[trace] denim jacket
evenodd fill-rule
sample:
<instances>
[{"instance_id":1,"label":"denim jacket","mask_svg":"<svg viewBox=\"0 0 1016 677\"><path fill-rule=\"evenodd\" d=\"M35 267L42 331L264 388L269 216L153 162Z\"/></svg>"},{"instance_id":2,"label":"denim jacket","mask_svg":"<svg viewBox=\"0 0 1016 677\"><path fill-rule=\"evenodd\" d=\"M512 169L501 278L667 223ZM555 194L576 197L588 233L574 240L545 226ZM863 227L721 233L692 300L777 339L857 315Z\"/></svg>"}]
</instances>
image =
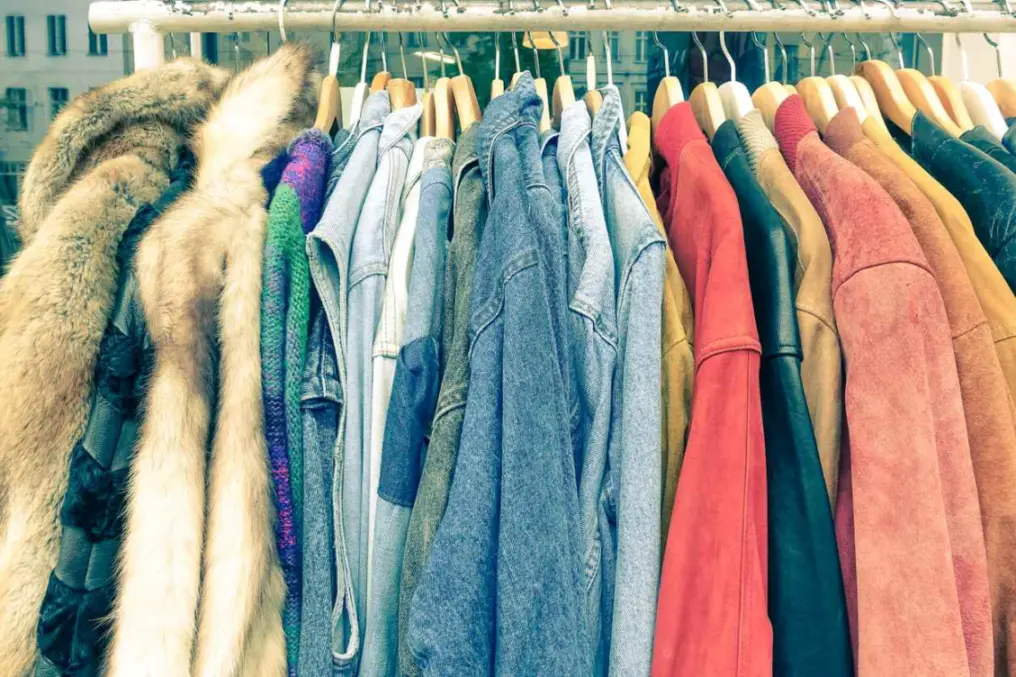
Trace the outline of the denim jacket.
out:
<instances>
[{"instance_id":1,"label":"denim jacket","mask_svg":"<svg viewBox=\"0 0 1016 677\"><path fill-rule=\"evenodd\" d=\"M387 116L379 139L377 169L360 213L350 250L345 343L346 377L345 398L346 420L342 475L343 492L342 505L344 528L361 635L365 628L369 570L370 517L376 496L371 494L371 453L372 359L374 335L379 320L387 271L399 218L399 206L413 143L412 134L422 108L418 105L394 111Z\"/></svg>"},{"instance_id":2,"label":"denim jacket","mask_svg":"<svg viewBox=\"0 0 1016 677\"><path fill-rule=\"evenodd\" d=\"M440 387L434 416L430 428L430 439L410 519L402 565L399 606L399 672L406 677L413 677L422 674L409 649L407 637L411 604L440 521L444 514L457 457L465 407L469 375L469 306L478 246L487 216L487 206L475 148L475 141L480 124L474 124L465 131L459 139L452 163L454 185L450 241L447 245L447 261L444 272L443 289L439 301L443 319L440 338Z\"/></svg>"},{"instance_id":3,"label":"denim jacket","mask_svg":"<svg viewBox=\"0 0 1016 677\"><path fill-rule=\"evenodd\" d=\"M575 474L568 425L568 392L561 358L565 334L554 335L555 328L566 326L567 310L555 267L563 257L559 207L544 177L537 131L541 107L531 78L524 74L513 91L500 96L487 109L477 137L479 161L490 204L490 217L481 240L471 298L469 390L459 453L448 503L410 611L409 644L425 675L589 675L592 669L586 636L585 601L578 564L579 524Z\"/></svg>"},{"instance_id":4,"label":"denim jacket","mask_svg":"<svg viewBox=\"0 0 1016 677\"><path fill-rule=\"evenodd\" d=\"M599 503L606 465L611 419L612 384L617 352L614 262L590 147L591 121L584 102L578 101L563 111L558 147L558 155L567 196L568 281L572 367L575 381L570 420L574 458L577 471L582 543L579 565L583 573L589 636L593 649L595 674L605 674L610 630L602 628L602 584Z\"/></svg>"},{"instance_id":5,"label":"denim jacket","mask_svg":"<svg viewBox=\"0 0 1016 677\"><path fill-rule=\"evenodd\" d=\"M345 357L346 352L347 292L350 282L350 253L359 215L378 165L378 150L382 127L390 109L388 94L382 91L367 98L355 132L336 152L353 147L344 170L333 188L318 225L307 238L307 250L313 282L327 319L335 350L339 387L345 402L350 402ZM345 533L349 519L345 514L343 476L342 472L333 472L331 497L334 530L335 594L332 616L332 663L339 674L355 670L361 642L362 602L358 605ZM317 444L333 445L333 468L342 468L345 459L344 442L348 404L340 408L334 441L329 430L316 439ZM359 524L359 512L353 523ZM315 443L305 439L306 445Z\"/></svg>"},{"instance_id":6,"label":"denim jacket","mask_svg":"<svg viewBox=\"0 0 1016 677\"><path fill-rule=\"evenodd\" d=\"M609 611L603 621L611 628L609 674L627 677L649 674L650 670L661 557L662 454L661 449L662 406L660 401L663 286L666 244L652 220L623 161L626 134L618 89L610 84L602 90L603 103L593 122L592 150L613 251L617 295L618 356L613 386L612 419L607 476L604 480L601 529L606 527L604 576L614 579L603 583Z\"/></svg>"}]
</instances>

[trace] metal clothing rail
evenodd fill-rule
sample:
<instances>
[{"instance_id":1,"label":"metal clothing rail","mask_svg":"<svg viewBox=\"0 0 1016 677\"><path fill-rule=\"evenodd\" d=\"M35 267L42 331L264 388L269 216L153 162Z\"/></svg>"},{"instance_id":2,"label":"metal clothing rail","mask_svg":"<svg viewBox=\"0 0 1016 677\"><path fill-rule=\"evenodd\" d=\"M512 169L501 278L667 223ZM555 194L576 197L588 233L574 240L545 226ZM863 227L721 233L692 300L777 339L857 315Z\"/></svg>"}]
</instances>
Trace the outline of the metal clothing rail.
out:
<instances>
[{"instance_id":1,"label":"metal clothing rail","mask_svg":"<svg viewBox=\"0 0 1016 677\"><path fill-rule=\"evenodd\" d=\"M1016 33L1016 18L1009 0L962 0L962 5L946 0L910 0L894 5L888 0L858 0L840 5L832 0L762 0L624 0L615 4L606 0L528 0L412 0L401 4L384 0L295 1L291 2L213 0L186 2L182 0L105 0L91 3L88 22L95 33L133 33L136 68L150 67L163 61L163 34L273 30L280 28L280 7L284 5L284 28L295 30L386 31L459 31L482 32L538 30L585 30L750 31L947 32L952 33L973 32Z\"/></svg>"}]
</instances>

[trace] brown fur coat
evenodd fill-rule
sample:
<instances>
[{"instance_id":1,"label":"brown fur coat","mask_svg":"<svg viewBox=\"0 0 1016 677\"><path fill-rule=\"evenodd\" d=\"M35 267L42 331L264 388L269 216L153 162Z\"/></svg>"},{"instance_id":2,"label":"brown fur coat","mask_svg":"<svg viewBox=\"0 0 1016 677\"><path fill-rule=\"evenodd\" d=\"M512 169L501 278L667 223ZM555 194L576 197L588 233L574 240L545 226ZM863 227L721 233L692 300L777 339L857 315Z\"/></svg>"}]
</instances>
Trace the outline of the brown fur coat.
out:
<instances>
[{"instance_id":1,"label":"brown fur coat","mask_svg":"<svg viewBox=\"0 0 1016 677\"><path fill-rule=\"evenodd\" d=\"M25 246L0 284L0 551L0 676L20 677L28 672L36 656L35 632L41 601L59 549L59 507L67 486L69 455L86 422L98 348L112 309L118 276L117 249L128 223L142 204L154 201L168 184L168 174L189 131L204 115L226 81L227 73L191 60L182 60L162 68L139 73L81 96L57 117L29 165L20 199L20 236Z\"/></svg>"},{"instance_id":2,"label":"brown fur coat","mask_svg":"<svg viewBox=\"0 0 1016 677\"><path fill-rule=\"evenodd\" d=\"M260 361L260 305L267 196L260 170L312 121L317 100L309 50L291 43L234 78L195 135L194 148L198 160L194 186L149 228L135 258L144 310L157 353L146 402L146 416L132 468L127 520L108 674L112 677L282 677L287 672L281 613L285 589L275 547L272 492L264 434Z\"/></svg>"}]
</instances>

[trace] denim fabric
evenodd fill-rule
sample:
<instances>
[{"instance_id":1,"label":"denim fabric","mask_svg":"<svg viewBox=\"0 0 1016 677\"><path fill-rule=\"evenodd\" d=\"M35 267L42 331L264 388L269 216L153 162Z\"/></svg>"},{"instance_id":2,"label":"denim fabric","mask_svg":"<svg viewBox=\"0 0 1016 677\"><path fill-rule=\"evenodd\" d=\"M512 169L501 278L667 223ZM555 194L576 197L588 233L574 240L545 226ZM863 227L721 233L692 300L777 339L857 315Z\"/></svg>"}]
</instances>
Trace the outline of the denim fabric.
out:
<instances>
[{"instance_id":1,"label":"denim fabric","mask_svg":"<svg viewBox=\"0 0 1016 677\"><path fill-rule=\"evenodd\" d=\"M303 566L300 650L298 673L301 677L326 677L331 675L331 622L332 602L335 597L334 581L335 561L333 553L334 529L331 505L333 474L333 455L342 405L342 393L339 383L336 353L324 308L316 303L312 313L302 388L301 406L303 419L304 469L304 495Z\"/></svg>"},{"instance_id":2,"label":"denim fabric","mask_svg":"<svg viewBox=\"0 0 1016 677\"><path fill-rule=\"evenodd\" d=\"M440 521L444 514L459 446L469 378L469 306L478 245L487 217L487 205L474 143L480 125L471 125L460 138L453 161L452 174L455 178L452 212L452 237L448 247L441 305L441 350L442 368L441 385L422 474L410 521L403 560L399 605L399 670L402 675L413 677L422 674L410 651L407 636L410 606Z\"/></svg>"},{"instance_id":3,"label":"denim fabric","mask_svg":"<svg viewBox=\"0 0 1016 677\"><path fill-rule=\"evenodd\" d=\"M365 628L368 578L371 507L374 503L370 490L370 442L373 340L380 316L384 287L399 215L398 208L413 143L411 135L420 114L420 106L414 106L392 112L387 117L379 140L377 169L361 211L350 249L345 361L346 365L346 385L345 389L346 420L342 474L342 516L361 636Z\"/></svg>"},{"instance_id":4,"label":"denim fabric","mask_svg":"<svg viewBox=\"0 0 1016 677\"><path fill-rule=\"evenodd\" d=\"M562 169L567 198L568 284L570 319L569 336L575 385L570 420L574 460L577 469L582 543L579 563L583 576L589 637L594 658L594 674L605 674L610 633L601 627L602 586L599 501L607 459L607 447L610 432L612 385L617 349L614 262L590 147L591 121L584 102L578 101L563 111L558 147L559 164Z\"/></svg>"},{"instance_id":5,"label":"denim fabric","mask_svg":"<svg viewBox=\"0 0 1016 677\"><path fill-rule=\"evenodd\" d=\"M378 150L382 127L390 109L388 93L380 92L367 98L354 134L333 152L333 161L338 152L350 153L344 165L341 158L333 164L333 178L337 170L342 172L328 200L318 225L307 237L307 250L313 283L326 315L336 354L340 391L349 394L345 355L348 350L346 334L347 290L350 285L350 252L357 221L378 165ZM360 617L347 547L343 476L342 472L333 472L331 501L334 532L335 592L331 622L331 647L333 667L337 674L354 674L360 648ZM333 469L342 469L345 459L344 440L348 405L340 409L333 454ZM301 656L301 675L315 676L322 674L320 667L309 667L303 672L304 662ZM307 649L308 655L319 656L311 647ZM309 663L316 665L320 658L312 658Z\"/></svg>"},{"instance_id":6,"label":"denim fabric","mask_svg":"<svg viewBox=\"0 0 1016 677\"><path fill-rule=\"evenodd\" d=\"M1006 119L1006 122L1009 127L1007 131L1002 138L1002 142L1005 148L1011 153L1016 153L1016 118L1011 117Z\"/></svg>"},{"instance_id":7,"label":"denim fabric","mask_svg":"<svg viewBox=\"0 0 1016 677\"><path fill-rule=\"evenodd\" d=\"M1012 172L1016 172L1016 157L1007 150L1006 146L983 125L978 125L960 135L961 140L976 148L1003 165Z\"/></svg>"},{"instance_id":8,"label":"denim fabric","mask_svg":"<svg viewBox=\"0 0 1016 677\"><path fill-rule=\"evenodd\" d=\"M418 209L405 209L404 214L411 212L418 218L415 227L409 230L404 222L396 239L395 252L399 252L399 240L407 233L415 239L412 255L412 273L407 291L408 305L403 345L392 365L393 377L382 440L378 440L380 467L378 500L371 558L372 566L366 635L360 676L397 674L398 601L406 534L417 489L430 425L440 385L437 336L430 336L431 315L441 307L435 302L444 265L444 244L451 199L451 182L448 167L452 146L448 139L431 140L421 165L427 169L418 183ZM417 327L422 327L423 334L410 341L409 330ZM392 269L396 267L396 254L393 254Z\"/></svg>"},{"instance_id":9,"label":"denim fabric","mask_svg":"<svg viewBox=\"0 0 1016 677\"><path fill-rule=\"evenodd\" d=\"M478 255L471 300L469 392L458 459L447 506L410 611L409 644L425 675L587 675L591 672L578 553L580 547L578 511L570 438L567 428L567 390L559 357L565 350L553 329L565 326L567 313L562 290L551 289L551 268L563 255L558 208L544 177L537 134L541 108L531 77L523 75L514 91L504 94L489 105L478 133L478 153L491 208ZM552 305L560 294L561 307Z\"/></svg>"},{"instance_id":10,"label":"denim fabric","mask_svg":"<svg viewBox=\"0 0 1016 677\"><path fill-rule=\"evenodd\" d=\"M592 149L613 253L617 295L618 356L613 385L612 421L607 474L604 480L601 518L605 555L604 578L614 577L604 585L608 610L604 615L605 627L611 627L609 674L626 677L649 674L650 669L661 559L662 454L661 449L662 408L660 400L663 286L666 244L652 220L622 159L626 141L619 90L610 84L602 90L603 103L593 122Z\"/></svg>"},{"instance_id":11,"label":"denim fabric","mask_svg":"<svg viewBox=\"0 0 1016 677\"><path fill-rule=\"evenodd\" d=\"M408 289L418 212L424 153L431 136L415 140L403 178L400 195L393 196L394 201L389 208L393 210L395 235L388 258L382 300L372 341L369 435L365 448L365 470L368 474L366 489L369 498L368 527L366 540L368 569L366 593L367 597L367 627L375 622L371 608L374 531L376 516L377 491L380 474L383 434L398 352L403 343L402 339L408 300ZM368 638L365 634L365 653L367 649Z\"/></svg>"}]
</instances>

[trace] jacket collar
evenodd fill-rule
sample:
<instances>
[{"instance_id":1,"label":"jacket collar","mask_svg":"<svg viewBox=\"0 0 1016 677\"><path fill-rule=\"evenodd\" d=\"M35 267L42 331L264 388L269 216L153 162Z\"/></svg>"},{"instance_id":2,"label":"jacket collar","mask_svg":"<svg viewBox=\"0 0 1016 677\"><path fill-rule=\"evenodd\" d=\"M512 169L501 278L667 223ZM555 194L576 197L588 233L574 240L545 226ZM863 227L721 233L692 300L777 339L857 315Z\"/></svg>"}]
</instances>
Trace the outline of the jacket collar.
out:
<instances>
[{"instance_id":1,"label":"jacket collar","mask_svg":"<svg viewBox=\"0 0 1016 677\"><path fill-rule=\"evenodd\" d=\"M661 121L658 127L655 140L657 149L669 167L676 168L685 147L696 142L707 143L704 135L696 121L690 103L683 102L670 108Z\"/></svg>"},{"instance_id":2,"label":"jacket collar","mask_svg":"<svg viewBox=\"0 0 1016 677\"><path fill-rule=\"evenodd\" d=\"M817 134L817 130L807 113L802 100L800 96L795 94L787 98L778 108L774 120L774 134L778 141L786 162L792 171L796 173L797 155L797 150L800 143L808 134Z\"/></svg>"},{"instance_id":3,"label":"jacket collar","mask_svg":"<svg viewBox=\"0 0 1016 677\"><path fill-rule=\"evenodd\" d=\"M229 79L227 71L185 57L159 68L143 71L91 91L73 101L55 120L34 155L27 171L20 198L20 236L25 243L31 240L42 221L59 198L82 173L105 155L128 152L130 142L145 143L160 124L185 134L202 119Z\"/></svg>"}]
</instances>

